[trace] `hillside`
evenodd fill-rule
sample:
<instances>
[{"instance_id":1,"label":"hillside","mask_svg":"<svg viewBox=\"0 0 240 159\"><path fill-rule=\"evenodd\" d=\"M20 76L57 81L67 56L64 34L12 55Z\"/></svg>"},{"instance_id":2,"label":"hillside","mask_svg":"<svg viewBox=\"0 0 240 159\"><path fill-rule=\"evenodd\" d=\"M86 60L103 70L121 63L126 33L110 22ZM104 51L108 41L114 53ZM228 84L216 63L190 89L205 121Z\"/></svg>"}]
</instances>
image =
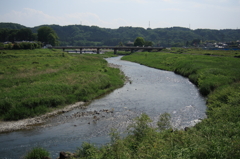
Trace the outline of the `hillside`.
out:
<instances>
[{"instance_id":1,"label":"hillside","mask_svg":"<svg viewBox=\"0 0 240 159\"><path fill-rule=\"evenodd\" d=\"M220 30L204 29L200 29L192 30L188 28L179 27L163 28L149 29L151 28L146 29L138 27L120 27L117 29L101 28L97 26L72 25L65 26L52 25L47 25L52 28L53 28L58 35L60 39L60 45L65 46L78 46L83 45L88 46L92 45L93 46L97 45L100 46L107 45L114 46L119 44L119 42L127 43L129 41L134 41L136 37L143 37L147 41L153 41L155 46L183 46L187 44L191 44L194 39L197 39L201 41L216 41L229 42L233 41L240 40L240 29L228 29ZM19 29L24 26L19 24L9 23L0 23L0 28ZM36 33L38 28L42 26L35 26L37 27L31 28L34 33Z\"/></svg>"},{"instance_id":2,"label":"hillside","mask_svg":"<svg viewBox=\"0 0 240 159\"><path fill-rule=\"evenodd\" d=\"M26 28L28 27L19 24L13 23L4 23L0 22L0 29L6 28L11 29L19 29Z\"/></svg>"}]
</instances>

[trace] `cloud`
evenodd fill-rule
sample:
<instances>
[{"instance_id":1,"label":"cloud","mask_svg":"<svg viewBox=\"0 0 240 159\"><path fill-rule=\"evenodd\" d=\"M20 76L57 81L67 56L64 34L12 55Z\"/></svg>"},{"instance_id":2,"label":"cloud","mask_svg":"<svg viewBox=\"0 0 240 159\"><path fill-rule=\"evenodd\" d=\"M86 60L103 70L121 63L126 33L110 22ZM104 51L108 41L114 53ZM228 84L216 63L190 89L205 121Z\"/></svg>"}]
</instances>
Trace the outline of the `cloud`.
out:
<instances>
[{"instance_id":1,"label":"cloud","mask_svg":"<svg viewBox=\"0 0 240 159\"><path fill-rule=\"evenodd\" d=\"M100 27L117 28L120 26L126 26L132 25L125 20L121 18L117 18L109 20L103 20L103 18L99 17L97 14L89 12L77 13L66 14L62 16L53 16L45 13L39 10L37 10L29 8L25 8L19 11L13 10L6 14L2 15L0 15L0 21L3 22L9 22L18 23L24 25L28 27L32 27L41 25L45 24L49 24L68 25L75 24L90 25L88 26L95 25Z\"/></svg>"},{"instance_id":2,"label":"cloud","mask_svg":"<svg viewBox=\"0 0 240 159\"><path fill-rule=\"evenodd\" d=\"M23 10L19 11L13 10L8 13L5 14L0 16L0 21L5 22L9 22L17 23L28 26L28 27L32 27L37 25L48 24L56 24L60 23L63 19L64 18L51 16L42 12L43 11L36 10L29 8L24 8Z\"/></svg>"}]
</instances>

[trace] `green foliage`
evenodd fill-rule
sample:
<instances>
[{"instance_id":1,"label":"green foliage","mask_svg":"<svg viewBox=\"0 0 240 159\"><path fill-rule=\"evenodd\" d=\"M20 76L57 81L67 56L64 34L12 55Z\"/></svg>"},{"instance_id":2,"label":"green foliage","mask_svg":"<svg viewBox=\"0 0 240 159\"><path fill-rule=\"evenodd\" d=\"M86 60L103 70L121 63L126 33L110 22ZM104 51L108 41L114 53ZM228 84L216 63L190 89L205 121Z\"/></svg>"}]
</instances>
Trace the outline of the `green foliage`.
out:
<instances>
[{"instance_id":1,"label":"green foliage","mask_svg":"<svg viewBox=\"0 0 240 159\"><path fill-rule=\"evenodd\" d=\"M39 28L38 31L38 40L42 42L43 43L48 44L52 44L50 45L55 46L59 44L58 39L58 37L55 31L51 28L47 26L43 26Z\"/></svg>"},{"instance_id":2,"label":"green foliage","mask_svg":"<svg viewBox=\"0 0 240 159\"><path fill-rule=\"evenodd\" d=\"M153 42L149 41L145 41L144 44L144 46L147 46L145 47L149 46L153 46Z\"/></svg>"},{"instance_id":3,"label":"green foliage","mask_svg":"<svg viewBox=\"0 0 240 159\"><path fill-rule=\"evenodd\" d=\"M13 44L11 43L7 43L9 44L4 44L4 49L9 49L10 51L13 47Z\"/></svg>"},{"instance_id":4,"label":"green foliage","mask_svg":"<svg viewBox=\"0 0 240 159\"><path fill-rule=\"evenodd\" d=\"M23 49L32 49L30 50L34 49L41 48L41 46L39 42L21 42L19 43L14 43L12 49L16 50Z\"/></svg>"},{"instance_id":5,"label":"green foliage","mask_svg":"<svg viewBox=\"0 0 240 159\"><path fill-rule=\"evenodd\" d=\"M145 41L143 37L137 37L134 42L134 46L138 46L143 47L145 43Z\"/></svg>"},{"instance_id":6,"label":"green foliage","mask_svg":"<svg viewBox=\"0 0 240 159\"><path fill-rule=\"evenodd\" d=\"M172 47L181 47L187 45L191 45L195 43L198 44L198 41L194 41L194 39L201 39L207 42L226 41L230 42L239 40L240 32L236 29L213 30L209 29L200 29L192 30L188 28L176 27L164 28L146 29L138 27L120 27L116 29L101 28L96 26L72 25L65 26L53 25L47 25L51 28L57 33L60 41L60 45L65 46L114 46L118 45L121 40L124 44L130 41L134 41L137 37L142 37L154 43L155 46ZM25 27L18 24L8 23L0 23L0 41L2 42L9 41L13 42L16 32L12 32L6 34L7 30L12 29L17 30ZM39 26L30 29L35 33L36 33ZM36 40L36 35L37 34L33 35L33 39ZM236 46L236 44L231 44L232 46ZM150 45L144 44L148 47ZM21 40L26 40L25 38Z\"/></svg>"},{"instance_id":7,"label":"green foliage","mask_svg":"<svg viewBox=\"0 0 240 159\"><path fill-rule=\"evenodd\" d=\"M114 55L113 54L97 55L77 55L71 56L71 55L58 50L42 49L36 49L34 50L4 50L4 54L0 54L0 68L1 72L0 77L0 119L9 120L17 120L42 114L60 106L63 106L74 103L78 101L88 101L123 85L123 75L121 75L119 70L115 68L109 68L106 61L101 58Z\"/></svg>"},{"instance_id":8,"label":"green foliage","mask_svg":"<svg viewBox=\"0 0 240 159\"><path fill-rule=\"evenodd\" d=\"M84 142L86 143L83 143L81 148L77 148L79 149L77 150L75 155L78 157L82 158L95 159L99 158L98 155L99 150L92 144L88 143Z\"/></svg>"},{"instance_id":9,"label":"green foliage","mask_svg":"<svg viewBox=\"0 0 240 159\"><path fill-rule=\"evenodd\" d=\"M0 42L0 49L4 48L4 44Z\"/></svg>"},{"instance_id":10,"label":"green foliage","mask_svg":"<svg viewBox=\"0 0 240 159\"><path fill-rule=\"evenodd\" d=\"M161 131L164 130L171 128L171 124L170 121L171 123L171 118L170 114L166 113L164 113L160 115L159 120L157 123L158 126Z\"/></svg>"},{"instance_id":11,"label":"green foliage","mask_svg":"<svg viewBox=\"0 0 240 159\"><path fill-rule=\"evenodd\" d=\"M12 27L8 28L0 29L0 41L3 42L9 41L13 42L18 41L32 41L37 40L33 33L32 34L32 30L29 28L13 29L9 29Z\"/></svg>"},{"instance_id":12,"label":"green foliage","mask_svg":"<svg viewBox=\"0 0 240 159\"><path fill-rule=\"evenodd\" d=\"M16 23L6 23L0 22L0 29L8 28L9 29L20 29L25 28L27 27Z\"/></svg>"},{"instance_id":13,"label":"green foliage","mask_svg":"<svg viewBox=\"0 0 240 159\"><path fill-rule=\"evenodd\" d=\"M38 147L34 148L23 158L26 159L42 159L46 157L50 157L50 156L49 152L42 148Z\"/></svg>"},{"instance_id":14,"label":"green foliage","mask_svg":"<svg viewBox=\"0 0 240 159\"><path fill-rule=\"evenodd\" d=\"M131 135L132 133L135 138L136 136L136 140L141 140L145 137L146 137L148 131L151 129L149 125L148 124L152 121L147 114L143 113L140 117L137 117L134 121L134 123L130 125L128 129L130 130L129 132Z\"/></svg>"}]
</instances>

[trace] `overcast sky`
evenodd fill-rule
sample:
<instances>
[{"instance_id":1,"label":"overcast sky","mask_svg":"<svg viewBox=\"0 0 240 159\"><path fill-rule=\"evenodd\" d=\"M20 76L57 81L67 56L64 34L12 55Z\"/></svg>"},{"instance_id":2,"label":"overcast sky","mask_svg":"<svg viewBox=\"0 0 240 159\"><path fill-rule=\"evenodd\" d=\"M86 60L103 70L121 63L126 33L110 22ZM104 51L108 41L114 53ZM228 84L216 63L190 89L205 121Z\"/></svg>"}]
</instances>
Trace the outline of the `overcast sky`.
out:
<instances>
[{"instance_id":1,"label":"overcast sky","mask_svg":"<svg viewBox=\"0 0 240 159\"><path fill-rule=\"evenodd\" d=\"M240 29L240 0L0 0L1 3L0 8L0 22L7 22L18 23L30 27L46 24L57 24L62 26L66 25L79 24L91 26L93 25L105 28L118 28L122 26L127 26L148 28L150 23L150 28L163 28L177 26L195 29L201 28L214 29Z\"/></svg>"}]
</instances>

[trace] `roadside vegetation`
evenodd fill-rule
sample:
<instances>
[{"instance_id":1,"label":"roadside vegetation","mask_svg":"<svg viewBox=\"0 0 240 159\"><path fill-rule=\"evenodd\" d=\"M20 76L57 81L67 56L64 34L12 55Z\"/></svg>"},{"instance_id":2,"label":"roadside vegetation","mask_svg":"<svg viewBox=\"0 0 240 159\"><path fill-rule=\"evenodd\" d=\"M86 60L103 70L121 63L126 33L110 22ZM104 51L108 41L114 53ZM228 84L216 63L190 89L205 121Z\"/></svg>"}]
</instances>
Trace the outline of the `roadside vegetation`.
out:
<instances>
[{"instance_id":1,"label":"roadside vegetation","mask_svg":"<svg viewBox=\"0 0 240 159\"><path fill-rule=\"evenodd\" d=\"M123 86L123 75L121 75L119 69L108 67L108 63L104 60L102 55L77 55L65 53L60 50L40 49L33 50L0 50L0 120L17 120L36 116L51 111L56 108L62 107L79 101L89 101L95 98L119 87ZM114 56L105 54L104 57Z\"/></svg>"}]
</instances>

